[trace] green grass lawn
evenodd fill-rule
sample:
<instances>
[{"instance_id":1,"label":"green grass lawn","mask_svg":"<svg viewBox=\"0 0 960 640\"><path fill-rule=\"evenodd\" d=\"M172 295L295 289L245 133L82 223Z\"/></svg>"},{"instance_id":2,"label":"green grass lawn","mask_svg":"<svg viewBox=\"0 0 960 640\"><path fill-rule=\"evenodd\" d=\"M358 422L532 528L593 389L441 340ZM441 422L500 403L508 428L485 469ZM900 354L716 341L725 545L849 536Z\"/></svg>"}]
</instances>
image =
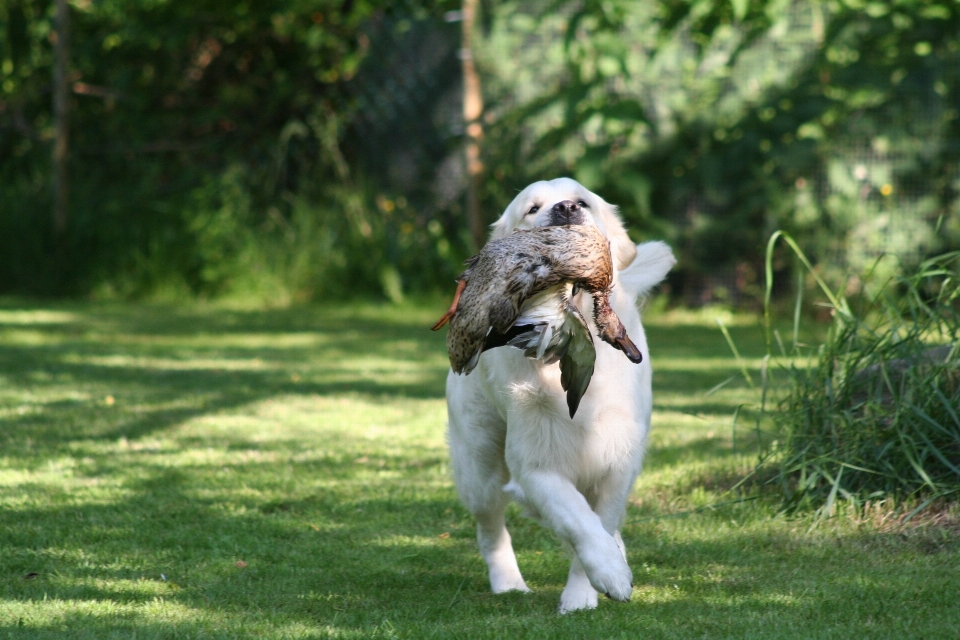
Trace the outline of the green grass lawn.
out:
<instances>
[{"instance_id":1,"label":"green grass lawn","mask_svg":"<svg viewBox=\"0 0 960 640\"><path fill-rule=\"evenodd\" d=\"M632 603L600 602L599 609L560 617L555 612L569 563L553 536L512 510L510 523L518 558L533 594L491 595L469 515L458 503L450 476L444 437L444 337L426 330L445 304L392 307L369 305L266 311L205 307L17 304L7 300L0 312L0 637L139 638L567 637L572 638L960 638L960 546L955 517L932 518L904 529L882 509L868 516L830 519L814 528L812 515L778 516L776 497L685 513L727 498L723 492L757 460L746 422L732 447L731 417L737 404L757 401L739 378L709 396L704 392L740 371L710 314L671 313L647 319L656 402L648 462L633 495L623 532L636 582ZM757 369L763 352L761 330L751 319L730 318L731 332L748 364Z\"/></svg>"}]
</instances>

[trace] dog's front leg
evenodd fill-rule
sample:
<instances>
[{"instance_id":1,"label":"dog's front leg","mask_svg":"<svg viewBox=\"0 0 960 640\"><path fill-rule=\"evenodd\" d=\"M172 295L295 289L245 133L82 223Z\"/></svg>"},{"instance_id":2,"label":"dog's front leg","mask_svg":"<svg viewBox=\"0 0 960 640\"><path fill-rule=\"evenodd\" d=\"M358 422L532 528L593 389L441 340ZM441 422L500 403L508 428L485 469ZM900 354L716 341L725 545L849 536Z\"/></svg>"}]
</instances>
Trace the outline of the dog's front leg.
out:
<instances>
[{"instance_id":1,"label":"dog's front leg","mask_svg":"<svg viewBox=\"0 0 960 640\"><path fill-rule=\"evenodd\" d=\"M491 588L494 593L516 590L529 591L521 575L506 526L504 512L509 500L502 487L510 478L503 455L506 426L486 402L478 386L463 376L457 376L451 372L448 378L449 427L448 436L455 482L462 501L477 520L477 537L479 548L488 567Z\"/></svg>"},{"instance_id":2,"label":"dog's front leg","mask_svg":"<svg viewBox=\"0 0 960 640\"><path fill-rule=\"evenodd\" d=\"M600 518L591 508L586 499L569 480L558 473L545 470L536 470L523 474L518 480L524 491L526 500L538 511L544 524L548 526L573 548L579 563L575 561L570 574L576 594L571 592L570 605L581 604L564 609L563 600L560 609L569 610L591 606L589 593L584 593L578 563L594 589L616 600L629 601L632 590L632 573L614 536L606 530Z\"/></svg>"}]
</instances>

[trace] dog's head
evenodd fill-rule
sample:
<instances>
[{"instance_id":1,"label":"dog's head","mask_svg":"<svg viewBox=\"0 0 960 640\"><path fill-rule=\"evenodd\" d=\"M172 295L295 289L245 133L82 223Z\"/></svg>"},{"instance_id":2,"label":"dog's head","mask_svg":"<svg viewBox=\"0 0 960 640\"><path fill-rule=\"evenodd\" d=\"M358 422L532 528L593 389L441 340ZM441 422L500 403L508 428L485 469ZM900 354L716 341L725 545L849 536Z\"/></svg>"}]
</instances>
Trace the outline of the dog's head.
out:
<instances>
[{"instance_id":1,"label":"dog's head","mask_svg":"<svg viewBox=\"0 0 960 640\"><path fill-rule=\"evenodd\" d=\"M597 226L611 243L611 249L617 269L623 269L631 263L636 255L636 247L627 234L615 207L570 178L560 178L549 181L535 182L527 187L512 201L498 221L492 225L491 241L502 238L515 231L547 226L579 224Z\"/></svg>"}]
</instances>

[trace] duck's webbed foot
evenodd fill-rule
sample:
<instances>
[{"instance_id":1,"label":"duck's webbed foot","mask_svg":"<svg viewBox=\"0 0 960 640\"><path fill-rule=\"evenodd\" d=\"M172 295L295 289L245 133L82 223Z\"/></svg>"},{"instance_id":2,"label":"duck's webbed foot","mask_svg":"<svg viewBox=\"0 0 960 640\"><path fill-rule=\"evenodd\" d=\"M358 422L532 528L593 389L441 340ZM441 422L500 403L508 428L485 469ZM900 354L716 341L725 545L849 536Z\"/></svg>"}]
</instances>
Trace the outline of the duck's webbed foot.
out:
<instances>
[{"instance_id":1,"label":"duck's webbed foot","mask_svg":"<svg viewBox=\"0 0 960 640\"><path fill-rule=\"evenodd\" d=\"M431 328L433 331L437 331L447 324L452 317L456 314L460 298L466 285L466 279L461 279L458 283L454 298L448 310Z\"/></svg>"}]
</instances>

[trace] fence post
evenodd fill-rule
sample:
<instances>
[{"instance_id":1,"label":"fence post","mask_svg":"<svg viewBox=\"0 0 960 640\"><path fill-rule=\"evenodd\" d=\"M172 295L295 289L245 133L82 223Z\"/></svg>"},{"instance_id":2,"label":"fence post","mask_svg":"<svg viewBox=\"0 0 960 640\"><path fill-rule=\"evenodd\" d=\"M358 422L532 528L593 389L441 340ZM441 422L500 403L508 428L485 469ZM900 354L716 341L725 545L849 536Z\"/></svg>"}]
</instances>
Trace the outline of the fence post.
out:
<instances>
[{"instance_id":1,"label":"fence post","mask_svg":"<svg viewBox=\"0 0 960 640\"><path fill-rule=\"evenodd\" d=\"M480 156L480 146L483 134L481 119L483 105L480 81L474 62L471 45L478 2L474 0L463 0L462 9L462 40L460 52L463 77L463 113L466 135L466 144L465 148L468 183L467 188L467 213L472 237L477 249L484 245L487 234L487 230L480 207L479 196L483 166Z\"/></svg>"},{"instance_id":2,"label":"fence post","mask_svg":"<svg viewBox=\"0 0 960 640\"><path fill-rule=\"evenodd\" d=\"M53 168L53 224L56 237L61 241L66 232L68 220L68 185L69 85L68 67L69 59L69 6L67 0L56 0L55 29L55 42L53 76L54 143L52 156Z\"/></svg>"}]
</instances>

